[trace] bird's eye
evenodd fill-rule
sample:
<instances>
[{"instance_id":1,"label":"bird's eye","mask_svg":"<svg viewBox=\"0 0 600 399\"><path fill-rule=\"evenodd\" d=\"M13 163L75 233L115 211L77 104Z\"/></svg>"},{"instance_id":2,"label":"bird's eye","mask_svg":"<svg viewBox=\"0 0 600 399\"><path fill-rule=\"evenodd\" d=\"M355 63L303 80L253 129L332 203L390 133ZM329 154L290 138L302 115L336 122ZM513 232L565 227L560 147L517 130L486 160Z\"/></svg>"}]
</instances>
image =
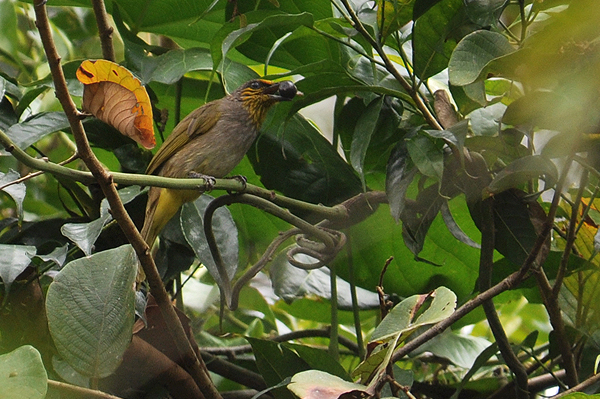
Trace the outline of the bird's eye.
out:
<instances>
[{"instance_id":1,"label":"bird's eye","mask_svg":"<svg viewBox=\"0 0 600 399\"><path fill-rule=\"evenodd\" d=\"M251 81L250 88L257 90L261 87L261 86L260 82L256 81L253 81L252 83Z\"/></svg>"}]
</instances>

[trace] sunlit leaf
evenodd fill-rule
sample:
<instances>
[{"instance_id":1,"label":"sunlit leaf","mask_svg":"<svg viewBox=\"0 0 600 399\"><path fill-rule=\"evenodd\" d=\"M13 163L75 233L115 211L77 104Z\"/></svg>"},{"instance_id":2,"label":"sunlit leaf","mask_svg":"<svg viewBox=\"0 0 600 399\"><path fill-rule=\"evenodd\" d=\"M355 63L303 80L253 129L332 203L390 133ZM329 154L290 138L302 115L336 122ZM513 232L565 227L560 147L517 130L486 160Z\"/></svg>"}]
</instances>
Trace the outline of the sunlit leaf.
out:
<instances>
[{"instance_id":1,"label":"sunlit leaf","mask_svg":"<svg viewBox=\"0 0 600 399\"><path fill-rule=\"evenodd\" d=\"M287 388L301 399L338 399L341 395L357 391L364 393L364 397L369 396L366 391L366 386L349 382L331 374L316 370L307 370L294 375ZM361 397L360 395L355 397Z\"/></svg>"},{"instance_id":2,"label":"sunlit leaf","mask_svg":"<svg viewBox=\"0 0 600 399\"><path fill-rule=\"evenodd\" d=\"M40 353L32 346L26 345L20 347L9 353L0 355L0 396L4 399L42 399L46 397L47 387L47 374Z\"/></svg>"}]
</instances>

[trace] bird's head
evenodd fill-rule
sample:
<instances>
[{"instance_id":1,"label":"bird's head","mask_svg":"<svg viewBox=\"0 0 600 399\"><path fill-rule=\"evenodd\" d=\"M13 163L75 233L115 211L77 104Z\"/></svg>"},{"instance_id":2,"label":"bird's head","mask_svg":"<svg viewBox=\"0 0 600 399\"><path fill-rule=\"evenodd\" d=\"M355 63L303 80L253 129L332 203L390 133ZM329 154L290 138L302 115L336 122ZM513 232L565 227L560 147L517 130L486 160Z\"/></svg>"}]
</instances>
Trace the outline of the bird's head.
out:
<instances>
[{"instance_id":1,"label":"bird's head","mask_svg":"<svg viewBox=\"0 0 600 399\"><path fill-rule=\"evenodd\" d=\"M274 82L262 79L256 79L247 82L231 94L232 96L240 101L248 111L251 117L257 126L260 126L264 120L266 113L270 108L274 104L281 101L290 101L297 95L302 95L302 93L297 91L296 86L290 81Z\"/></svg>"}]
</instances>

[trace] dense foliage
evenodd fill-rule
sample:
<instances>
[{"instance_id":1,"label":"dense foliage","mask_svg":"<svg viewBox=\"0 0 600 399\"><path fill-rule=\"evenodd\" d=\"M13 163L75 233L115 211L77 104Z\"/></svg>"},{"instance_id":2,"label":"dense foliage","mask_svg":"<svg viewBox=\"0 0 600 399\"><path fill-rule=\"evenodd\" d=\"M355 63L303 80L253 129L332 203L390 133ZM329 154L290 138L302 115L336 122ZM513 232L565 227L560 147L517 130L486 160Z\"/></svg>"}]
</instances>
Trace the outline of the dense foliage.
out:
<instances>
[{"instance_id":1,"label":"dense foliage","mask_svg":"<svg viewBox=\"0 0 600 399\"><path fill-rule=\"evenodd\" d=\"M534 397L574 388L593 394L600 338L599 210L600 64L600 6L593 0L330 0L175 0L51 1L47 4L0 0L0 141L5 149L0 155L0 398L103 397L105 391L119 397L217 397L234 394L249 398L263 389L276 399L354 396L445 398ZM83 87L75 75L82 60L107 57L112 46L116 61L138 76L150 94L159 146L182 117L206 102L220 98L252 78L292 79L304 95L271 109L258 139L233 174L246 176L247 184L218 178L213 191L186 205L162 232L154 259L180 319L169 319L154 285L133 289L137 263L133 236L122 232L127 218L114 212L114 200L92 169L64 103L42 30L45 12L70 97L80 107ZM162 184L142 174L153 154L95 117L81 118L94 155L110 172L132 221L141 227L148 185ZM194 353L206 363L219 394L201 385L173 331L183 326ZM112 28L102 26L104 5Z\"/></svg>"}]
</instances>

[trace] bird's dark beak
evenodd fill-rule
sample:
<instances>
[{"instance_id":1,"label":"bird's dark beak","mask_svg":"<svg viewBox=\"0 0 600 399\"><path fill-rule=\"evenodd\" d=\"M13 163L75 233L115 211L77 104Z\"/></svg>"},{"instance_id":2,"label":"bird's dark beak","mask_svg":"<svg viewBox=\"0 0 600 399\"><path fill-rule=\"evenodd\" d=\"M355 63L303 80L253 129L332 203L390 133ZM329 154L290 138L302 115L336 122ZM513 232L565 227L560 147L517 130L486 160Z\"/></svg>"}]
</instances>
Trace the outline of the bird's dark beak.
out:
<instances>
[{"instance_id":1,"label":"bird's dark beak","mask_svg":"<svg viewBox=\"0 0 600 399\"><path fill-rule=\"evenodd\" d=\"M291 100L290 98L286 98L280 95L279 93L279 89L280 83L276 82L278 83L273 83L273 84L264 89L264 93L268 95L272 100L277 101L287 101Z\"/></svg>"},{"instance_id":2,"label":"bird's dark beak","mask_svg":"<svg viewBox=\"0 0 600 399\"><path fill-rule=\"evenodd\" d=\"M289 81L285 81L283 82L278 82L274 83L265 89L264 93L269 95L269 97L275 101L290 101L297 95L303 95L303 93L298 91L293 83Z\"/></svg>"}]
</instances>

